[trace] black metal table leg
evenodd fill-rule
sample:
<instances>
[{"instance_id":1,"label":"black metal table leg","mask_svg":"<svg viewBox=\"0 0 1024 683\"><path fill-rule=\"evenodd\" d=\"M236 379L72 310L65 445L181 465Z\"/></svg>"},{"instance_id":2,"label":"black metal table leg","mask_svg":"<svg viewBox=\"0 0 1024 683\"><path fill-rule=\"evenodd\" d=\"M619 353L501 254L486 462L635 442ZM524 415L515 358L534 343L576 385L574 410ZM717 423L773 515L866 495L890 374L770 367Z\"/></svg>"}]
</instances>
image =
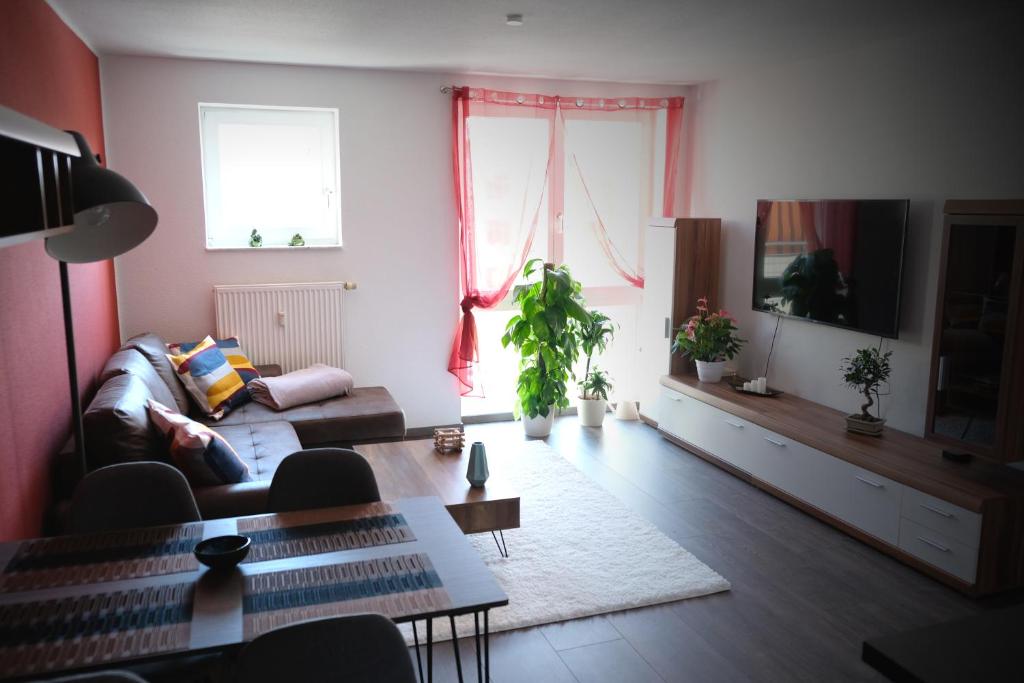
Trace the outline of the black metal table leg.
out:
<instances>
[{"instance_id":1,"label":"black metal table leg","mask_svg":"<svg viewBox=\"0 0 1024 683\"><path fill-rule=\"evenodd\" d=\"M424 682L422 663L420 653L420 648L417 629L415 619L412 622L412 627L414 635L414 641L416 656L416 660L420 683Z\"/></svg>"},{"instance_id":2,"label":"black metal table leg","mask_svg":"<svg viewBox=\"0 0 1024 683\"><path fill-rule=\"evenodd\" d=\"M489 610L484 610L484 665L485 681L490 681L489 672Z\"/></svg>"},{"instance_id":3,"label":"black metal table leg","mask_svg":"<svg viewBox=\"0 0 1024 683\"><path fill-rule=\"evenodd\" d=\"M482 665L482 656L480 634L479 612L474 612L475 651L476 655L476 659L478 679L478 683L484 683Z\"/></svg>"},{"instance_id":4,"label":"black metal table leg","mask_svg":"<svg viewBox=\"0 0 1024 683\"><path fill-rule=\"evenodd\" d=\"M433 664L432 649L433 644L432 623L432 618L426 618L427 642L427 679L428 683L432 683L433 680L432 675L433 673L432 668Z\"/></svg>"},{"instance_id":5,"label":"black metal table leg","mask_svg":"<svg viewBox=\"0 0 1024 683\"><path fill-rule=\"evenodd\" d=\"M498 535L496 535L494 531L490 531L498 549L499 553L502 557L507 559L509 556L502 530L498 530L498 534L500 534L501 539L499 543Z\"/></svg>"},{"instance_id":6,"label":"black metal table leg","mask_svg":"<svg viewBox=\"0 0 1024 683\"><path fill-rule=\"evenodd\" d=\"M455 658L457 670L457 678L459 683L463 683L463 677L460 653L456 628L454 615L449 615L450 624L452 636L452 640Z\"/></svg>"}]
</instances>

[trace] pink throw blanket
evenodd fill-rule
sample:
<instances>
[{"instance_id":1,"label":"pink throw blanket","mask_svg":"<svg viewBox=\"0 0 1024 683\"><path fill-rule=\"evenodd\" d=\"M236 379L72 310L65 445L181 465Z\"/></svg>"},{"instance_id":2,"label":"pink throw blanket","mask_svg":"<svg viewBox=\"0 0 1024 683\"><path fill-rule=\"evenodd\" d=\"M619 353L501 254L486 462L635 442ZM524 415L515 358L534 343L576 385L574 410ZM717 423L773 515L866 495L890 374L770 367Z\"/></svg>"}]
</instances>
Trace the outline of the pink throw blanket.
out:
<instances>
[{"instance_id":1,"label":"pink throw blanket","mask_svg":"<svg viewBox=\"0 0 1024 683\"><path fill-rule=\"evenodd\" d=\"M278 410L284 410L292 407L347 394L352 390L354 383L352 375L345 370L315 363L313 366L275 377L260 377L249 382L247 386L253 400Z\"/></svg>"}]
</instances>

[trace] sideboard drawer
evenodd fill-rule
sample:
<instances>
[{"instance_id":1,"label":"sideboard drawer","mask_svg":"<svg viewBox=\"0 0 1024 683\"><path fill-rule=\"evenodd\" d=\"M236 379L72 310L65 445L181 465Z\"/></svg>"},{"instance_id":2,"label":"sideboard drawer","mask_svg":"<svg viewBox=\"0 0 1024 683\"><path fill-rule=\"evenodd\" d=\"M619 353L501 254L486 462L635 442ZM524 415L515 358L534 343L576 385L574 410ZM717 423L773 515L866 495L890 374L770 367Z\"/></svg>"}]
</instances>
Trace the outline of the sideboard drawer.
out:
<instances>
[{"instance_id":1,"label":"sideboard drawer","mask_svg":"<svg viewBox=\"0 0 1024 683\"><path fill-rule=\"evenodd\" d=\"M849 494L849 503L846 518L850 523L875 537L894 545L898 543L901 519L900 514L902 498L904 494L903 485L869 471L852 466L847 478Z\"/></svg>"},{"instance_id":2,"label":"sideboard drawer","mask_svg":"<svg viewBox=\"0 0 1024 683\"><path fill-rule=\"evenodd\" d=\"M942 534L903 517L900 524L899 547L912 555L969 583L975 583L979 548L965 545Z\"/></svg>"},{"instance_id":3,"label":"sideboard drawer","mask_svg":"<svg viewBox=\"0 0 1024 683\"><path fill-rule=\"evenodd\" d=\"M659 409L659 428L745 471L749 471L750 447L746 444L749 423L693 398L665 388L662 393Z\"/></svg>"},{"instance_id":4,"label":"sideboard drawer","mask_svg":"<svg viewBox=\"0 0 1024 683\"><path fill-rule=\"evenodd\" d=\"M980 544L982 521L982 515L964 509L940 499L935 498L907 486L902 507L902 516L964 544L977 548Z\"/></svg>"}]
</instances>

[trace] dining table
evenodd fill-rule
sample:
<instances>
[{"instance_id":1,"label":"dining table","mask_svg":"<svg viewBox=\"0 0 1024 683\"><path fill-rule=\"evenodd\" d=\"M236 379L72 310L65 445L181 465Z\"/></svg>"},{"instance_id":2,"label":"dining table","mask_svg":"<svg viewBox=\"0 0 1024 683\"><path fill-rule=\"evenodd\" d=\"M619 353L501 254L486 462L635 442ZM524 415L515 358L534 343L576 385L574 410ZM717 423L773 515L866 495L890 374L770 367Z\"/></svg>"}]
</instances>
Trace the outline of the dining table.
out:
<instances>
[{"instance_id":1,"label":"dining table","mask_svg":"<svg viewBox=\"0 0 1024 683\"><path fill-rule=\"evenodd\" d=\"M359 505L200 521L176 525L14 541L0 545L0 680L17 680L120 667L202 653L223 652L233 657L242 646L268 631L301 621L370 612L381 613L398 623L411 622L419 680L433 681L433 620L448 619L454 636L457 616L472 615L477 678L485 682L489 676L489 611L508 604L508 596L437 497L418 497ZM236 534L250 538L249 555L236 567L213 569L200 565L192 550L203 539ZM464 679L458 636L452 639L459 681ZM426 626L422 644L417 622Z\"/></svg>"}]
</instances>

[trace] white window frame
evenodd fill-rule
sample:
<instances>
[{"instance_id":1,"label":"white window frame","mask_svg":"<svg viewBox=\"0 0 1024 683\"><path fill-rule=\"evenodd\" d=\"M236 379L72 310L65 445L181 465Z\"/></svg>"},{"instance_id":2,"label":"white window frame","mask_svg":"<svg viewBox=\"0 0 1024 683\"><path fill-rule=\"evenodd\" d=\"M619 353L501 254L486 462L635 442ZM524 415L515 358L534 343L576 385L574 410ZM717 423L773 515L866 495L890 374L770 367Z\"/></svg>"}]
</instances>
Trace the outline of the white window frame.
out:
<instances>
[{"instance_id":1,"label":"white window frame","mask_svg":"<svg viewBox=\"0 0 1024 683\"><path fill-rule=\"evenodd\" d=\"M208 111L242 110L255 111L304 112L325 112L331 114L333 121L332 131L333 139L334 187L331 193L334 199L331 207L334 219L335 230L334 237L323 243L308 243L301 247L293 247L285 245L264 245L258 250L280 250L294 251L306 249L337 249L343 247L342 234L342 205L341 182L339 109L334 108L240 104L232 103L198 102L198 113L202 181L204 204L204 246L207 251L251 251L255 248L244 245L217 246L210 243L210 220L211 212L207 173L208 144L212 144L205 132L204 113Z\"/></svg>"}]
</instances>

